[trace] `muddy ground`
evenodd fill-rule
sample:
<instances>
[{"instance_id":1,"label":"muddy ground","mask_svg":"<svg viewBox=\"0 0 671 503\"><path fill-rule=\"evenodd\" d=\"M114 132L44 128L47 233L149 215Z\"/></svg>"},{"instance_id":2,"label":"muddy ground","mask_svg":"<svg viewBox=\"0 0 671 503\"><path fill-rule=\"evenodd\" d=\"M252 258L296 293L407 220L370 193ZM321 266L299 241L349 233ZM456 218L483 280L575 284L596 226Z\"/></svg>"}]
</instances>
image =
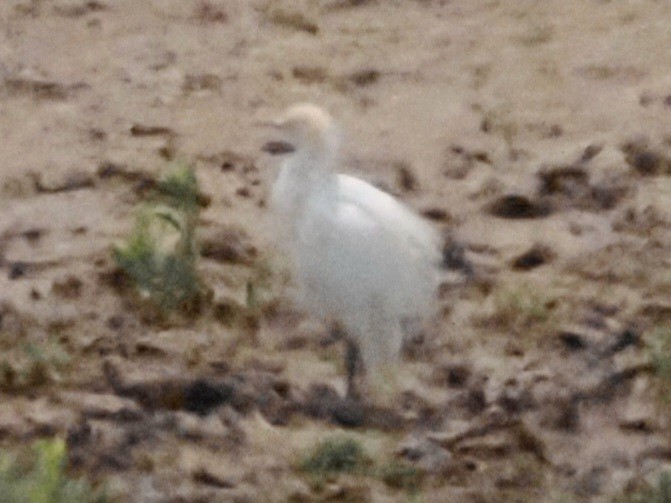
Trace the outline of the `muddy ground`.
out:
<instances>
[{"instance_id":1,"label":"muddy ground","mask_svg":"<svg viewBox=\"0 0 671 503\"><path fill-rule=\"evenodd\" d=\"M0 174L2 406L0 410L0 442L9 450L42 436L67 437L72 471L95 480L107 480L126 502L389 501L611 501L627 497L655 478L670 460L668 408L654 348L671 320L671 44L671 3L657 0L528 0L333 0L313 1L227 0L6 0L0 3L0 127L3 153ZM260 152L265 132L255 124L290 104L308 100L330 109L347 131L344 170L382 186L434 221L449 240L436 328L407 347L395 387L384 389L376 405L364 407L339 398L344 388L340 346L323 344L324 330L302 319L280 287L282 275L269 242L265 201L278 161ZM142 187L176 158L192 163L209 202L199 228L211 252L199 264L213 297L198 317L159 322L146 317L131 293L116 286L110 247L130 230ZM338 432L354 436L377 466L411 466L419 484L411 491L370 472L334 475L318 485L298 467L312 446ZM263 276L267 307L252 312L244 306L246 284Z\"/></svg>"}]
</instances>

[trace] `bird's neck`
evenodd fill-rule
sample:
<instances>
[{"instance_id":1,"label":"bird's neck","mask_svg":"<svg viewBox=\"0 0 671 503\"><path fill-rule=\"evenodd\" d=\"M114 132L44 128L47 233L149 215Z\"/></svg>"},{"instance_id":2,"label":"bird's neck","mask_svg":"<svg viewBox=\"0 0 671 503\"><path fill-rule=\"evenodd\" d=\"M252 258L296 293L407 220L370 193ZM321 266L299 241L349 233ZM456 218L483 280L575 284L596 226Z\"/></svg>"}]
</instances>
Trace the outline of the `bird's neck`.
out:
<instances>
[{"instance_id":1,"label":"bird's neck","mask_svg":"<svg viewBox=\"0 0 671 503\"><path fill-rule=\"evenodd\" d=\"M303 149L296 152L292 158L288 159L285 168L292 179L294 185L298 190L299 195L306 196L312 192L327 189L336 181L336 175L333 170L335 166L335 154L323 149Z\"/></svg>"}]
</instances>

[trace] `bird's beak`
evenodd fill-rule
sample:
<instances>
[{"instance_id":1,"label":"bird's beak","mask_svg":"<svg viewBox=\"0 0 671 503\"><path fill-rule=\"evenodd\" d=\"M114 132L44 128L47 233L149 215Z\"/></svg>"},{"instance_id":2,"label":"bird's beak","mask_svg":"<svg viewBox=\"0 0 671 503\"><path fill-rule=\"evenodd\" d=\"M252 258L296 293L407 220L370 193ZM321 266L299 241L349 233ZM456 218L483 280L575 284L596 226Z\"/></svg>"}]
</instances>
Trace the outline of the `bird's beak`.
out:
<instances>
[{"instance_id":1,"label":"bird's beak","mask_svg":"<svg viewBox=\"0 0 671 503\"><path fill-rule=\"evenodd\" d=\"M266 142L262 147L261 150L272 155L280 155L290 153L295 151L295 147L291 143L281 140L274 140ZM264 120L260 121L256 121L254 125L275 131L282 131L284 126L284 122L280 120Z\"/></svg>"},{"instance_id":2,"label":"bird's beak","mask_svg":"<svg viewBox=\"0 0 671 503\"><path fill-rule=\"evenodd\" d=\"M288 142L284 141L280 141L274 140L266 143L262 146L261 150L272 155L278 155L290 153L295 151L295 147Z\"/></svg>"}]
</instances>

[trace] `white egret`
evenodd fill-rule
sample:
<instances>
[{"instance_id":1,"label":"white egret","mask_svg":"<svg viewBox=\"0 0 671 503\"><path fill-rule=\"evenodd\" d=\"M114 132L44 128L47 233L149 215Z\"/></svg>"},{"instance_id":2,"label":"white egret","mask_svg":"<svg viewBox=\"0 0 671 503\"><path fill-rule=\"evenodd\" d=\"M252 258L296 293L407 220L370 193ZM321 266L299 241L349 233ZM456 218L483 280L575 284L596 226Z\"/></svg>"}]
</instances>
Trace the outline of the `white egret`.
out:
<instances>
[{"instance_id":1,"label":"white egret","mask_svg":"<svg viewBox=\"0 0 671 503\"><path fill-rule=\"evenodd\" d=\"M379 364L392 361L401 351L406 321L426 318L432 312L438 266L441 260L439 235L429 224L393 197L358 178L336 172L340 139L338 128L329 114L315 105L301 104L290 108L277 120L269 124L278 132L283 145L291 145L291 152L282 165L270 197L270 209L285 222L283 241L293 263L297 282L306 308L345 336L347 346L348 394L356 394L355 375L362 367L370 371Z\"/></svg>"}]
</instances>

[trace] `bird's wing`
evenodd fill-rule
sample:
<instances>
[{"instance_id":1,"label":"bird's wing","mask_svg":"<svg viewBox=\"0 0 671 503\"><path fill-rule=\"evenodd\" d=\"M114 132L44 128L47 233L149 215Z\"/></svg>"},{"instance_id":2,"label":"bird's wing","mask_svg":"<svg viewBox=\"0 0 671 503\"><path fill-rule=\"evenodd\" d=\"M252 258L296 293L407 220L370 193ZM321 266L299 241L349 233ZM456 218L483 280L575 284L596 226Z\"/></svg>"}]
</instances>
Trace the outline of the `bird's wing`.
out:
<instances>
[{"instance_id":1,"label":"bird's wing","mask_svg":"<svg viewBox=\"0 0 671 503\"><path fill-rule=\"evenodd\" d=\"M322 290L332 292L333 297L343 294L350 297L343 300L343 305L349 305L354 298L366 301L376 296L385 299L385 307L400 316L417 314L429 309L434 291L435 269L439 255L437 251L437 236L431 227L388 195L365 183L348 185L349 181L345 180L345 184L340 186L335 199L328 202L321 198L314 198L312 207L306 208L298 238L303 245L297 247L298 261L308 282L319 284Z\"/></svg>"},{"instance_id":2,"label":"bird's wing","mask_svg":"<svg viewBox=\"0 0 671 503\"><path fill-rule=\"evenodd\" d=\"M440 239L438 234L430 225L400 202L390 195L376 188L364 181L352 176L341 174L338 177L339 192L342 203L354 205L379 225L385 228L386 232L392 234L412 247L416 253L429 258L432 262L439 260Z\"/></svg>"}]
</instances>

